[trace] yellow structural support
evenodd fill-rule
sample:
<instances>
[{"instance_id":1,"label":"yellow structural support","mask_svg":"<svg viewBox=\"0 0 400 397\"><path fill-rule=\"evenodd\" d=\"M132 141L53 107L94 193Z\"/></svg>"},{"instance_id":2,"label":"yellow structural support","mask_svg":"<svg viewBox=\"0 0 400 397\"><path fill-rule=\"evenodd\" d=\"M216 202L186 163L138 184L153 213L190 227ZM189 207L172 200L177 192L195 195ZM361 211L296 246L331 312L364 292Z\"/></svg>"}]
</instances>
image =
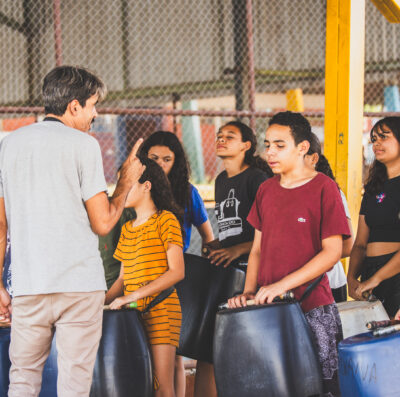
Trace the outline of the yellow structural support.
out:
<instances>
[{"instance_id":1,"label":"yellow structural support","mask_svg":"<svg viewBox=\"0 0 400 397\"><path fill-rule=\"evenodd\" d=\"M394 23L400 23L400 1L398 0L371 0L372 2L385 17L389 22Z\"/></svg>"},{"instance_id":2,"label":"yellow structural support","mask_svg":"<svg viewBox=\"0 0 400 397\"><path fill-rule=\"evenodd\" d=\"M327 0L326 58L325 83L325 99L324 152L330 163L338 183L347 196L354 232L356 228L361 198L362 178L362 138L363 116L364 70L365 11L365 0Z\"/></svg>"},{"instance_id":3,"label":"yellow structural support","mask_svg":"<svg viewBox=\"0 0 400 397\"><path fill-rule=\"evenodd\" d=\"M304 106L303 93L301 88L295 88L297 89L292 89L287 91L286 94L287 110L295 112L304 112Z\"/></svg>"}]
</instances>

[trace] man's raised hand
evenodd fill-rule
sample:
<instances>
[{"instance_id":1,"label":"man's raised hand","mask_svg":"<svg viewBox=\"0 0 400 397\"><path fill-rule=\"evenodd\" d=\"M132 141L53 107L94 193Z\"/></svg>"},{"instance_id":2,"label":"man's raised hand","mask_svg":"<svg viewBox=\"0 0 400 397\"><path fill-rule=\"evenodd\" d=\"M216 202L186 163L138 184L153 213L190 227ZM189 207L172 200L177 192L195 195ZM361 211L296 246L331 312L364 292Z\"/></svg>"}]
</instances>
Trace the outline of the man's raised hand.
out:
<instances>
[{"instance_id":1,"label":"man's raised hand","mask_svg":"<svg viewBox=\"0 0 400 397\"><path fill-rule=\"evenodd\" d=\"M138 181L143 173L146 167L142 164L137 156L138 150L144 139L140 138L135 144L127 158L123 164L121 170L121 178L127 181L131 185Z\"/></svg>"}]
</instances>

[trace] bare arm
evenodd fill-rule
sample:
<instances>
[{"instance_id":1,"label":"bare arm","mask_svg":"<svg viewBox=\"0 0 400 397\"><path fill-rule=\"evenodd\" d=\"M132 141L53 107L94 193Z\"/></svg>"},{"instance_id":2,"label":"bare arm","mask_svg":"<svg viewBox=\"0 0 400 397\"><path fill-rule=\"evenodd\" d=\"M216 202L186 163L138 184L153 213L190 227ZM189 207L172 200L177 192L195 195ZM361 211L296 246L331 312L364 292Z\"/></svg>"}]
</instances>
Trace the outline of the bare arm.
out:
<instances>
[{"instance_id":1,"label":"bare arm","mask_svg":"<svg viewBox=\"0 0 400 397\"><path fill-rule=\"evenodd\" d=\"M122 296L124 291L123 275L124 275L123 265L121 262L121 267L119 276L117 280L116 280L107 292L105 298L105 304L108 304L118 297Z\"/></svg>"},{"instance_id":2,"label":"bare arm","mask_svg":"<svg viewBox=\"0 0 400 397\"><path fill-rule=\"evenodd\" d=\"M257 291L257 281L260 263L261 243L262 232L255 230L254 242L253 242L249 257L247 269L245 285L244 289L243 294L237 296L229 299L229 307L233 308L238 307L246 306L246 300L254 298Z\"/></svg>"},{"instance_id":3,"label":"bare arm","mask_svg":"<svg viewBox=\"0 0 400 397\"><path fill-rule=\"evenodd\" d=\"M3 284L3 270L5 255L7 240L7 222L5 210L4 198L2 196L0 199L0 316L1 316L0 320L9 320L11 311L11 301L10 297Z\"/></svg>"},{"instance_id":4,"label":"bare arm","mask_svg":"<svg viewBox=\"0 0 400 397\"><path fill-rule=\"evenodd\" d=\"M362 299L367 299L363 295L364 292L372 293L372 290L378 286L381 282L396 275L400 272L400 251L398 251L384 266L377 271L374 275L364 282L360 283L355 293Z\"/></svg>"},{"instance_id":5,"label":"bare arm","mask_svg":"<svg viewBox=\"0 0 400 397\"><path fill-rule=\"evenodd\" d=\"M236 259L242 255L249 254L252 248L253 243L254 242L251 241L242 243L226 248L222 248L214 250L211 250L211 252L208 256L211 262L217 266L221 264L225 267L229 266L230 263L235 259Z\"/></svg>"},{"instance_id":6,"label":"bare arm","mask_svg":"<svg viewBox=\"0 0 400 397\"><path fill-rule=\"evenodd\" d=\"M350 256L354 241L352 226L350 218L347 218L349 228L350 232L350 237L346 239L343 239L342 250L342 257L340 258L345 258L349 256Z\"/></svg>"},{"instance_id":7,"label":"bare arm","mask_svg":"<svg viewBox=\"0 0 400 397\"><path fill-rule=\"evenodd\" d=\"M360 215L359 217L357 233L355 241L350 256L350 261L347 279L349 288L349 295L354 299L364 299L356 292L359 285L359 281L357 280L361 273L361 266L366 254L366 250L369 236L369 229L365 221L365 215Z\"/></svg>"},{"instance_id":8,"label":"bare arm","mask_svg":"<svg viewBox=\"0 0 400 397\"><path fill-rule=\"evenodd\" d=\"M110 306L111 309L118 309L123 305L143 298L152 295L159 293L172 286L184 278L184 265L183 252L181 247L175 244L170 243L168 246L167 252L168 270L159 277L148 284L131 293L120 298L115 299Z\"/></svg>"},{"instance_id":9,"label":"bare arm","mask_svg":"<svg viewBox=\"0 0 400 397\"><path fill-rule=\"evenodd\" d=\"M125 204L127 196L134 183L138 181L145 168L136 156L138 149L142 142L140 138L136 143L127 159L124 163L121 169L121 176L118 181L113 195L109 201L105 192L100 192L86 201L85 204L92 230L97 234L103 236L108 234L121 217Z\"/></svg>"},{"instance_id":10,"label":"bare arm","mask_svg":"<svg viewBox=\"0 0 400 397\"><path fill-rule=\"evenodd\" d=\"M310 281L316 278L330 269L338 262L341 256L342 244L342 235L334 235L322 240L322 250L301 268L289 274L277 282L260 288L256 295L255 300L255 304L271 303L275 297L295 288L305 284Z\"/></svg>"},{"instance_id":11,"label":"bare arm","mask_svg":"<svg viewBox=\"0 0 400 397\"><path fill-rule=\"evenodd\" d=\"M197 229L202 239L202 243L204 244L210 242L214 240L214 236L210 221L207 219L204 223L199 226L197 226Z\"/></svg>"}]
</instances>

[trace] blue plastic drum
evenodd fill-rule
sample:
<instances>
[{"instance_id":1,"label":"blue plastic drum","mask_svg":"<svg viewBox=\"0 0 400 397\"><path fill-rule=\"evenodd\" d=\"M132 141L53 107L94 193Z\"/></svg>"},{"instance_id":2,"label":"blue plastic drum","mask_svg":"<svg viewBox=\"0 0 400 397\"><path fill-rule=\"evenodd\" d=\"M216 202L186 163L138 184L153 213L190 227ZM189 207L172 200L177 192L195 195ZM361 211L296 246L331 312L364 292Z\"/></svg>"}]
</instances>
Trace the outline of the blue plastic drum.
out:
<instances>
[{"instance_id":1,"label":"blue plastic drum","mask_svg":"<svg viewBox=\"0 0 400 397\"><path fill-rule=\"evenodd\" d=\"M340 389L343 397L391 397L400 396L400 332L380 337L373 337L372 332L368 332L354 336L348 338L339 343L339 375Z\"/></svg>"},{"instance_id":2,"label":"blue plastic drum","mask_svg":"<svg viewBox=\"0 0 400 397\"><path fill-rule=\"evenodd\" d=\"M9 385L9 373L11 365L9 357L10 335L11 331L11 327L0 328L0 396L3 397L7 396ZM45 365L43 372L42 390L38 397L52 397L56 396L57 369L56 358L54 360L54 354L51 353ZM56 346L52 346L52 352L54 347Z\"/></svg>"},{"instance_id":3,"label":"blue plastic drum","mask_svg":"<svg viewBox=\"0 0 400 397\"><path fill-rule=\"evenodd\" d=\"M52 397L57 396L57 378L58 372L57 361L57 357L56 340L57 339L53 338L50 353L47 359L43 370L41 391L38 397Z\"/></svg>"},{"instance_id":4,"label":"blue plastic drum","mask_svg":"<svg viewBox=\"0 0 400 397\"><path fill-rule=\"evenodd\" d=\"M11 364L9 357L10 333L10 328L0 328L0 396L6 396L7 394L9 383L9 372Z\"/></svg>"}]
</instances>

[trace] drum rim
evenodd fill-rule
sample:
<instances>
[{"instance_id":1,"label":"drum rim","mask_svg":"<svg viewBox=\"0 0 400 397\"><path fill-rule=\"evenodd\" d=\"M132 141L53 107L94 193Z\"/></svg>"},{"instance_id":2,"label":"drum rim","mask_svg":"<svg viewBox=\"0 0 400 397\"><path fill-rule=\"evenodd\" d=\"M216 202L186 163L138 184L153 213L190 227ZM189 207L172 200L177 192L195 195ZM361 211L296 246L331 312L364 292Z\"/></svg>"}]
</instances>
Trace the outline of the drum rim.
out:
<instances>
[{"instance_id":1,"label":"drum rim","mask_svg":"<svg viewBox=\"0 0 400 397\"><path fill-rule=\"evenodd\" d=\"M377 343L380 341L385 341L389 339L395 339L400 337L400 331L397 331L390 334L379 336L373 336L373 331L362 333L351 336L340 341L338 345L339 349L342 345L344 349L351 346L358 346ZM358 340L354 338L361 338Z\"/></svg>"},{"instance_id":2,"label":"drum rim","mask_svg":"<svg viewBox=\"0 0 400 397\"><path fill-rule=\"evenodd\" d=\"M299 306L299 302L295 301L290 301L292 302L276 302L269 304L265 304L255 305L237 308L231 308L223 309L217 312L217 315L224 315L228 314L244 312L251 311L263 308L275 308L279 306L281 307L291 305L295 305Z\"/></svg>"}]
</instances>

